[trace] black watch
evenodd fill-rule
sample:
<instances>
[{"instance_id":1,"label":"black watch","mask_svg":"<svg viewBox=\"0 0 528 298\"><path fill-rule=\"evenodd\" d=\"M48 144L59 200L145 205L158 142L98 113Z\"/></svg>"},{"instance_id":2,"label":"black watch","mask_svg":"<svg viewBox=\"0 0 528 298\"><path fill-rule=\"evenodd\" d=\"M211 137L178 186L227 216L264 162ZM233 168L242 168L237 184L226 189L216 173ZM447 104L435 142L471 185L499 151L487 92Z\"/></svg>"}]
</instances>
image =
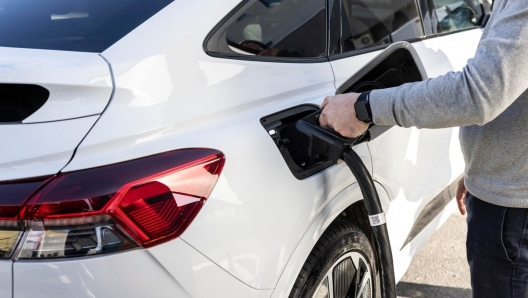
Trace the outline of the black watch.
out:
<instances>
[{"instance_id":1,"label":"black watch","mask_svg":"<svg viewBox=\"0 0 528 298\"><path fill-rule=\"evenodd\" d=\"M370 91L366 92L361 93L356 102L354 106L356 114L357 119L365 123L370 124L373 122L372 119L372 114L370 105L369 101Z\"/></svg>"}]
</instances>

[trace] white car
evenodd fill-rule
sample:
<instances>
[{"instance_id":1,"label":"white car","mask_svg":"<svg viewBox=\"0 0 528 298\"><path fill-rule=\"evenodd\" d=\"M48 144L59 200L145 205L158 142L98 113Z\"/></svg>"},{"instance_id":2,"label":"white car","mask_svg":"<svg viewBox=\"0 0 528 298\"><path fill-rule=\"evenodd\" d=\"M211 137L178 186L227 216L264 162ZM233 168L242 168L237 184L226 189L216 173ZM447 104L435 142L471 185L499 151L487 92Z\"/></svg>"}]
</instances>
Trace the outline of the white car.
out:
<instances>
[{"instance_id":1,"label":"white car","mask_svg":"<svg viewBox=\"0 0 528 298\"><path fill-rule=\"evenodd\" d=\"M323 157L304 159L295 155L306 149L286 137L294 122L317 110L324 97L336 93L388 87L460 70L474 54L491 5L485 1L465 0L464 11L440 23L436 11L450 12L450 0L179 0L42 0L0 0L0 297L375 297L380 295L380 257L357 182L344 163L332 164ZM456 181L464 169L457 129L419 130L376 126L352 149L362 158L374 179L385 212L397 281L402 277L417 250L452 213Z\"/></svg>"}]
</instances>

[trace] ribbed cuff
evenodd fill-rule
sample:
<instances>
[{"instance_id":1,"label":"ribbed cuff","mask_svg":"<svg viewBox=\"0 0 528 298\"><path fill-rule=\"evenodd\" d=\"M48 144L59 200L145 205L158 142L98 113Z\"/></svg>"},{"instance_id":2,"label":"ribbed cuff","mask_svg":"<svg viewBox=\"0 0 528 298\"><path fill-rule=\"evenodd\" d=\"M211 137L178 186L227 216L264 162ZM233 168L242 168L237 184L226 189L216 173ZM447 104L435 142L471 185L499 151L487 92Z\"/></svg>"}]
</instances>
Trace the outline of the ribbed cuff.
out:
<instances>
[{"instance_id":1,"label":"ribbed cuff","mask_svg":"<svg viewBox=\"0 0 528 298\"><path fill-rule=\"evenodd\" d=\"M377 125L399 125L395 119L391 101L392 92L392 88L387 89L379 89L371 91L369 98L370 107L372 112L373 123Z\"/></svg>"}]
</instances>

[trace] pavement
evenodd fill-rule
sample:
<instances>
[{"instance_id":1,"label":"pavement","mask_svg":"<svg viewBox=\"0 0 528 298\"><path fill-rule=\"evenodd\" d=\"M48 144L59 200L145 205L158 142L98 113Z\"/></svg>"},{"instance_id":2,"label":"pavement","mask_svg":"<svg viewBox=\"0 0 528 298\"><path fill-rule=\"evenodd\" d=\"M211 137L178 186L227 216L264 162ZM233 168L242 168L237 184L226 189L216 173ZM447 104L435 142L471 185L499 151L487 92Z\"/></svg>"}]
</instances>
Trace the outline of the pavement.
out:
<instances>
[{"instance_id":1,"label":"pavement","mask_svg":"<svg viewBox=\"0 0 528 298\"><path fill-rule=\"evenodd\" d=\"M465 242L467 232L466 217L459 214L457 209L448 220L429 240L418 252L414 258L407 272L397 286L398 297L405 298L423 297L432 298L471 298L470 280L469 269L466 259Z\"/></svg>"}]
</instances>

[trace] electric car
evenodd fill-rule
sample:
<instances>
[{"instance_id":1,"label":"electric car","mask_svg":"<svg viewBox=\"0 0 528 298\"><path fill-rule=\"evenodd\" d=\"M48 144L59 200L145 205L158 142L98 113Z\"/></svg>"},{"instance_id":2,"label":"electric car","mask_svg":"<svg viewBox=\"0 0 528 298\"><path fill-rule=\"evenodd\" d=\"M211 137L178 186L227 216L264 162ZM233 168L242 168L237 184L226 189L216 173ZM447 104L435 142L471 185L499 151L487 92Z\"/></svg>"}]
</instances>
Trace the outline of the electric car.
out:
<instances>
[{"instance_id":1,"label":"electric car","mask_svg":"<svg viewBox=\"0 0 528 298\"><path fill-rule=\"evenodd\" d=\"M343 162L329 163L323 155L306 158L299 153L306 149L289 136L294 123L317 110L325 96L346 92L387 88L460 70L474 54L491 8L487 1L415 0L149 0L43 0L8 0L0 2L0 297L379 297L381 258L357 181ZM457 179L463 174L464 162L460 151L457 129L422 130L374 126L353 148L373 176L385 213L397 281L402 277L417 250L451 214Z\"/></svg>"}]
</instances>

